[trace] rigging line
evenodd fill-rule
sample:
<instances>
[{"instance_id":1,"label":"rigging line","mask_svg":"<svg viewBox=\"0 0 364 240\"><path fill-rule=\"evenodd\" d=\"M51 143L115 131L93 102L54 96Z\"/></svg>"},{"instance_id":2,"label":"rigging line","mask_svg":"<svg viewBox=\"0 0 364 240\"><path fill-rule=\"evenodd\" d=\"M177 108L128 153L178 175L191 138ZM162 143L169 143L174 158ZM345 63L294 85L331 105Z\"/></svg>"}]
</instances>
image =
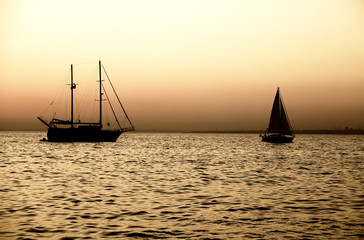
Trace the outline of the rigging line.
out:
<instances>
[{"instance_id":1,"label":"rigging line","mask_svg":"<svg viewBox=\"0 0 364 240\"><path fill-rule=\"evenodd\" d=\"M106 75L113 90L119 102L120 106L121 106L124 113L129 122L133 129L134 129L134 127L125 110L118 96L112 83L106 71L106 70L102 64L102 67Z\"/></svg>"},{"instance_id":2,"label":"rigging line","mask_svg":"<svg viewBox=\"0 0 364 240\"><path fill-rule=\"evenodd\" d=\"M288 124L291 131L293 131L292 126L289 120L289 118L287 112L287 111L283 102L283 98L281 101L281 102L283 110L285 113Z\"/></svg>"},{"instance_id":3,"label":"rigging line","mask_svg":"<svg viewBox=\"0 0 364 240\"><path fill-rule=\"evenodd\" d=\"M56 93L52 100L53 102L57 102L59 99L59 98L63 97L66 91L65 90L64 85L67 85L70 78L69 76L70 74L70 69L68 69L68 70L65 77L64 77L62 82L60 82L60 84L57 89ZM61 100L63 100L62 98Z\"/></svg>"},{"instance_id":4,"label":"rigging line","mask_svg":"<svg viewBox=\"0 0 364 240\"><path fill-rule=\"evenodd\" d=\"M85 82L82 94L81 95L81 91L80 91L78 95L82 96L79 99L80 110L80 115L84 116L83 117L87 116L87 111L90 111L90 105L91 105L89 101L87 100L91 99L91 81L86 84ZM80 90L81 90L81 87L80 87L79 91ZM87 117L86 118L87 120Z\"/></svg>"},{"instance_id":5,"label":"rigging line","mask_svg":"<svg viewBox=\"0 0 364 240\"><path fill-rule=\"evenodd\" d=\"M120 129L121 131L122 129L116 115L112 106L109 98L106 92L105 88L103 84L101 84L107 99L109 103L111 109L116 120L116 122L117 122Z\"/></svg>"},{"instance_id":6,"label":"rigging line","mask_svg":"<svg viewBox=\"0 0 364 240\"><path fill-rule=\"evenodd\" d=\"M48 113L49 111L49 110L52 106L53 102L53 100L47 107L40 115L40 117L43 117L47 111Z\"/></svg>"},{"instance_id":7,"label":"rigging line","mask_svg":"<svg viewBox=\"0 0 364 240\"><path fill-rule=\"evenodd\" d=\"M55 104L56 106L60 97L61 98L62 93L64 93L64 89L63 85L66 85L68 80L68 77L70 73L70 70L68 70L66 75L60 83L60 84L57 88L57 89L53 95L52 99L50 103L44 110L40 115L43 118L46 113L50 112L50 109L51 107L54 113ZM61 100L60 102L62 102Z\"/></svg>"}]
</instances>

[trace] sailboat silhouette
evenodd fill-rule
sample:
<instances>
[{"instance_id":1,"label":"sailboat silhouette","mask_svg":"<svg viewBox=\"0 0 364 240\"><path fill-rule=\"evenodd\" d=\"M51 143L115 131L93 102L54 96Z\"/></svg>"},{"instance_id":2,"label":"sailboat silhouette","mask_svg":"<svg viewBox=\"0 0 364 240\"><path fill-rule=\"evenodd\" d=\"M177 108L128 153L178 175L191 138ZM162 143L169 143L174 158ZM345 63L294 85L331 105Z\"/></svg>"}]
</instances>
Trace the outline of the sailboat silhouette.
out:
<instances>
[{"instance_id":1,"label":"sailboat silhouette","mask_svg":"<svg viewBox=\"0 0 364 240\"><path fill-rule=\"evenodd\" d=\"M288 143L293 141L294 137L292 128L289 121L288 116L283 103L281 96L279 87L278 86L274 101L270 118L269 126L265 135L261 135L263 141L267 142L282 143Z\"/></svg>"},{"instance_id":2,"label":"sailboat silhouette","mask_svg":"<svg viewBox=\"0 0 364 240\"><path fill-rule=\"evenodd\" d=\"M51 142L115 142L117 139L123 132L134 131L134 127L129 118L123 106L120 101L112 84L105 70L99 60L99 100L99 118L97 122L87 122L75 121L73 115L73 92L77 85L73 81L73 65L71 65L71 81L70 85L71 95L71 120L62 120L53 117L49 123L39 116L38 119L48 127L47 140ZM102 83L102 68L103 68L111 86L128 121L131 127L127 128L122 128L109 100L108 96L105 91L103 93L104 86ZM119 129L111 130L103 128L103 118L102 111L103 107L102 102L103 101L102 97L104 93L110 105Z\"/></svg>"}]
</instances>

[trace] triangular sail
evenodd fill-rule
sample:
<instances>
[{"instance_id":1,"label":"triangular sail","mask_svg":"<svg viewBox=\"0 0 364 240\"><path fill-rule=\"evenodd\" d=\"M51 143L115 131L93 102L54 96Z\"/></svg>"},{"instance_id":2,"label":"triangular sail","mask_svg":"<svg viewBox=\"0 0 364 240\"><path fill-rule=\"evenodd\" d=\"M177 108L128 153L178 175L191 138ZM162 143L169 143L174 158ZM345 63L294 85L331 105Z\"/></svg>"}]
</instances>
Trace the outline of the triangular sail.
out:
<instances>
[{"instance_id":1,"label":"triangular sail","mask_svg":"<svg viewBox=\"0 0 364 240\"><path fill-rule=\"evenodd\" d=\"M292 128L291 128L287 113L286 113L282 100L281 101L281 126L280 133L283 135L292 135Z\"/></svg>"},{"instance_id":2,"label":"triangular sail","mask_svg":"<svg viewBox=\"0 0 364 240\"><path fill-rule=\"evenodd\" d=\"M271 113L271 115L268 129L268 133L279 133L280 131L280 117L281 113L279 91L279 89L278 89L275 97Z\"/></svg>"},{"instance_id":3,"label":"triangular sail","mask_svg":"<svg viewBox=\"0 0 364 240\"><path fill-rule=\"evenodd\" d=\"M292 135L292 129L289 122L287 113L286 113L282 100L280 96L279 88L278 87L277 92L274 101L271 114L268 130L268 133L278 133L284 135Z\"/></svg>"}]
</instances>

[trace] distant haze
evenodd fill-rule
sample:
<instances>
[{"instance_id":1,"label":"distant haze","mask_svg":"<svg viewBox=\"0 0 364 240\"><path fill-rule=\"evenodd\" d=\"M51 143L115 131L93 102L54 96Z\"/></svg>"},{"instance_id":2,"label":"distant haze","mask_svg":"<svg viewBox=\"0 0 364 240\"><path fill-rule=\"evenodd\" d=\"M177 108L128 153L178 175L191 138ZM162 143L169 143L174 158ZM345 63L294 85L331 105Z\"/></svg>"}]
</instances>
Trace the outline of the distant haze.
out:
<instances>
[{"instance_id":1,"label":"distant haze","mask_svg":"<svg viewBox=\"0 0 364 240\"><path fill-rule=\"evenodd\" d=\"M188 1L51 1L35 0L21 1L1 0L0 8L0 130L41 130L47 128L36 119L50 104L63 82L69 78L69 65L75 63L75 75L80 68L90 70L90 79L97 75L97 63L100 58L105 66L131 119L139 130L259 130L267 128L274 95L279 85L293 129L364 128L364 2L360 0L256 1L224 1L220 0Z\"/></svg>"}]
</instances>

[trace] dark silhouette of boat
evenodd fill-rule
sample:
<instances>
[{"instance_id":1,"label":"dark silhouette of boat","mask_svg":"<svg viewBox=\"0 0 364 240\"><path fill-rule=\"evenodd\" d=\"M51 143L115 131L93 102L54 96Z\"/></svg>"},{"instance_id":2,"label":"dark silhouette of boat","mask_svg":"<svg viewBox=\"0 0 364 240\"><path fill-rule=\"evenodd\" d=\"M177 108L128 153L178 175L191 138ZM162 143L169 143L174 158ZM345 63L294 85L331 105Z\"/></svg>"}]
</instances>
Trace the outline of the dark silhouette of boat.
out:
<instances>
[{"instance_id":1,"label":"dark silhouette of boat","mask_svg":"<svg viewBox=\"0 0 364 240\"><path fill-rule=\"evenodd\" d=\"M88 122L74 121L73 91L76 87L76 85L73 81L73 65L71 65L71 81L70 85L71 95L71 120L63 120L55 118L48 122L39 116L38 119L48 127L47 138L42 141L59 142L115 142L122 133L135 130L135 129L128 116L104 68L99 60L99 100L99 122ZM103 85L102 81L102 67L104 72L125 115L131 127L127 128L122 128ZM102 97L104 93L109 103L117 124L117 129L103 129L102 112L103 105L102 104L103 100ZM101 91L104 89L105 92Z\"/></svg>"},{"instance_id":2,"label":"dark silhouette of boat","mask_svg":"<svg viewBox=\"0 0 364 240\"><path fill-rule=\"evenodd\" d=\"M267 132L263 135L261 134L260 136L264 142L281 143L289 143L293 141L294 137L293 131L289 121L288 116L283 103L280 93L280 90L278 86L274 101L271 113L269 125Z\"/></svg>"}]
</instances>

